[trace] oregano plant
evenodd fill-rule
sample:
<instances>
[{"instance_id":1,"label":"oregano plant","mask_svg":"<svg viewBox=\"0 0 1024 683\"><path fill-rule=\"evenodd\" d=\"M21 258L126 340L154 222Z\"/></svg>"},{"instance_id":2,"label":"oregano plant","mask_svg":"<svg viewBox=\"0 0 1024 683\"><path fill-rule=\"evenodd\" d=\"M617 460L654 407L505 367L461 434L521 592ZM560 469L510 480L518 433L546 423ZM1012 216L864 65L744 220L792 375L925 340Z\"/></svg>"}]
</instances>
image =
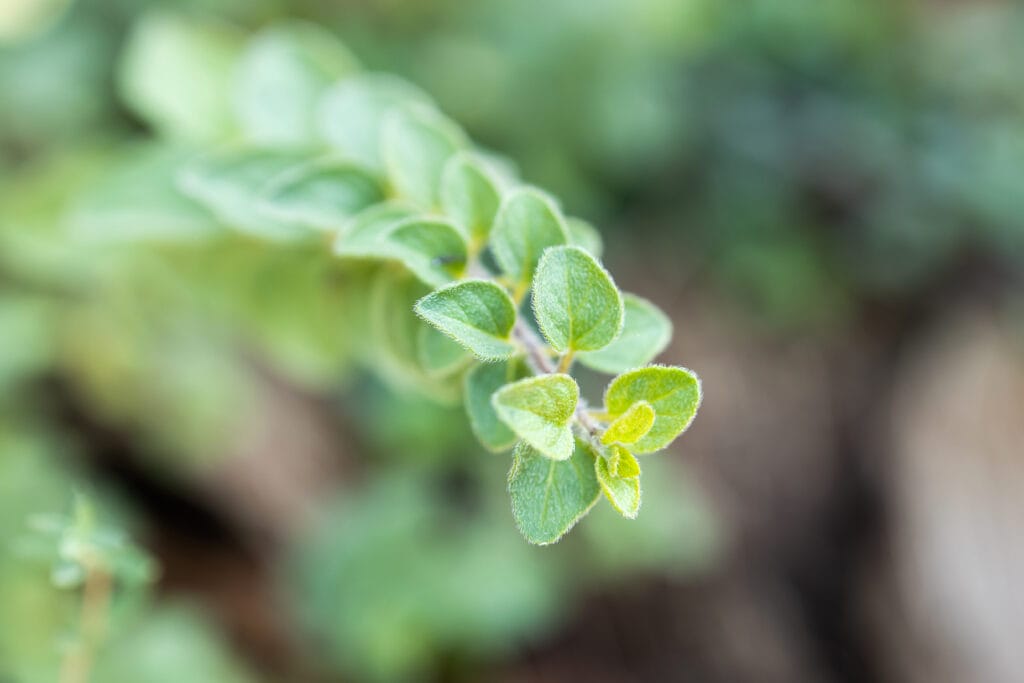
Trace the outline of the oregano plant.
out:
<instances>
[{"instance_id":1,"label":"oregano plant","mask_svg":"<svg viewBox=\"0 0 1024 683\"><path fill-rule=\"evenodd\" d=\"M554 197L519 180L512 164L480 148L417 87L390 75L361 73L344 47L325 48L325 34L310 26L274 28L255 38L239 58L233 127L222 147L198 157L178 174L177 188L228 226L256 239L277 242L321 242L361 280L362 314L352 314L349 334L363 338L368 361L388 379L445 400L463 400L473 432L488 451L513 452L508 485L516 525L531 544L555 543L604 496L623 517L635 518L641 503L641 467L636 457L664 449L692 423L701 400L700 379L686 368L649 365L670 341L672 323L651 301L621 291L601 263L601 235L587 222L565 215ZM572 371L580 365L613 376L600 404L591 405L582 395Z\"/></svg>"}]
</instances>

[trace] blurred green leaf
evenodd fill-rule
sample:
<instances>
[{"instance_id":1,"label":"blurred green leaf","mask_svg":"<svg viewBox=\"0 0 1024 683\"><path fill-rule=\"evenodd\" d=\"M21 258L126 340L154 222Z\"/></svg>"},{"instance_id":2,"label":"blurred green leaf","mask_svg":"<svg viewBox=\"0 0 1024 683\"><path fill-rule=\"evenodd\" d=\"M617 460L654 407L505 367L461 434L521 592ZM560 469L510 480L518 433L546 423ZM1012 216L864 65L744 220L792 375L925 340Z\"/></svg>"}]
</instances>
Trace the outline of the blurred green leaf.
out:
<instances>
[{"instance_id":1,"label":"blurred green leaf","mask_svg":"<svg viewBox=\"0 0 1024 683\"><path fill-rule=\"evenodd\" d=\"M317 230L337 231L354 215L385 200L383 190L377 178L360 168L349 163L332 160L319 160L283 172L272 179L263 192L264 209L275 219L288 223L294 223Z\"/></svg>"},{"instance_id":2,"label":"blurred green leaf","mask_svg":"<svg viewBox=\"0 0 1024 683\"><path fill-rule=\"evenodd\" d=\"M235 65L242 46L241 35L228 27L201 21L163 10L153 10L134 25L121 61L118 80L122 97L127 105L162 135L179 140L209 142L220 140L231 131L232 120L229 96Z\"/></svg>"},{"instance_id":3,"label":"blurred green leaf","mask_svg":"<svg viewBox=\"0 0 1024 683\"><path fill-rule=\"evenodd\" d=\"M464 401L471 427L478 440L489 450L499 452L507 450L517 442L517 435L501 421L492 403L493 394L504 386L526 376L529 373L520 359L512 359L497 363L479 363L465 376Z\"/></svg>"},{"instance_id":4,"label":"blurred green leaf","mask_svg":"<svg viewBox=\"0 0 1024 683\"><path fill-rule=\"evenodd\" d=\"M383 173L385 168L381 153L381 128L387 112L392 109L414 106L427 107L432 106L432 100L415 86L397 77L385 74L361 74L344 79L327 90L321 99L317 117L320 134L329 145L344 157L365 166L375 172Z\"/></svg>"},{"instance_id":5,"label":"blurred green leaf","mask_svg":"<svg viewBox=\"0 0 1024 683\"><path fill-rule=\"evenodd\" d=\"M247 140L258 145L293 147L311 146L317 141L316 112L322 95L332 83L359 70L358 60L335 37L315 24L293 21L275 25L258 34L250 41L242 55L234 79L234 107L243 134Z\"/></svg>"},{"instance_id":6,"label":"blurred green leaf","mask_svg":"<svg viewBox=\"0 0 1024 683\"><path fill-rule=\"evenodd\" d=\"M452 155L467 145L464 135L458 127L428 107L410 107L401 109L393 109L385 115L381 131L381 150L388 176L395 191L402 197L427 211L440 207L441 178L445 164Z\"/></svg>"}]
</instances>

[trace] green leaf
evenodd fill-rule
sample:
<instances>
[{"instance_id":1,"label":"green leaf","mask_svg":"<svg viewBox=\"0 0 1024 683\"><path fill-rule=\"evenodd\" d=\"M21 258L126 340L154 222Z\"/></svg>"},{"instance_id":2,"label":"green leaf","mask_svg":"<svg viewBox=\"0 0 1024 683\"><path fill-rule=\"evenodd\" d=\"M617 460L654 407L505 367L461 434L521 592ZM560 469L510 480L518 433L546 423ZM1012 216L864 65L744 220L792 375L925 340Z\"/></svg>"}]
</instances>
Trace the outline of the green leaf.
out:
<instances>
[{"instance_id":1,"label":"green leaf","mask_svg":"<svg viewBox=\"0 0 1024 683\"><path fill-rule=\"evenodd\" d=\"M601 258L603 251L603 241L599 232L589 223L580 219L571 217L566 219L570 240L570 244L581 247L597 259Z\"/></svg>"},{"instance_id":2,"label":"green leaf","mask_svg":"<svg viewBox=\"0 0 1024 683\"><path fill-rule=\"evenodd\" d=\"M363 74L347 78L328 89L322 97L317 117L321 137L335 150L345 157L366 167L375 172L384 172L384 164L381 154L381 127L386 114L390 109L412 106L432 106L429 96L412 84L393 76L382 74Z\"/></svg>"},{"instance_id":3,"label":"green leaf","mask_svg":"<svg viewBox=\"0 0 1024 683\"><path fill-rule=\"evenodd\" d=\"M184 168L178 178L180 188L183 193L210 209L217 217L229 226L261 238L280 240L294 239L308 235L308 231L296 225L270 218L260 210L262 195L272 180L284 172L309 161L308 155L295 152L267 150L234 150L211 155L195 161Z\"/></svg>"},{"instance_id":4,"label":"green leaf","mask_svg":"<svg viewBox=\"0 0 1024 683\"><path fill-rule=\"evenodd\" d=\"M596 350L606 346L619 335L623 324L623 305L621 295L607 272L590 254L578 246L550 247L541 257L533 283L533 307L540 329L553 349L559 352Z\"/></svg>"},{"instance_id":5,"label":"green leaf","mask_svg":"<svg viewBox=\"0 0 1024 683\"><path fill-rule=\"evenodd\" d=\"M272 180L264 192L263 209L274 218L320 230L331 231L339 230L347 220L368 207L382 202L384 198L383 190L376 178L363 169L346 162L331 160L319 160L284 172Z\"/></svg>"},{"instance_id":6,"label":"green leaf","mask_svg":"<svg viewBox=\"0 0 1024 683\"><path fill-rule=\"evenodd\" d=\"M432 326L424 324L419 327L417 338L417 347L421 366L428 376L438 378L447 377L458 372L463 369L470 363L472 356L461 346Z\"/></svg>"},{"instance_id":7,"label":"green leaf","mask_svg":"<svg viewBox=\"0 0 1024 683\"><path fill-rule=\"evenodd\" d=\"M335 243L334 250L337 255L346 258L395 261L402 264L423 282L433 287L446 285L463 270L467 258L466 245L460 232L446 221L406 215L408 210L396 203L379 207L374 207L356 217L351 225L344 229Z\"/></svg>"},{"instance_id":8,"label":"green leaf","mask_svg":"<svg viewBox=\"0 0 1024 683\"><path fill-rule=\"evenodd\" d=\"M491 233L491 248L495 259L502 270L512 281L516 289L517 301L527 291L542 253L548 247L567 244L569 239L567 226L559 210L548 196L533 188L520 188L509 193L498 210Z\"/></svg>"},{"instance_id":9,"label":"green leaf","mask_svg":"<svg viewBox=\"0 0 1024 683\"><path fill-rule=\"evenodd\" d=\"M223 138L231 130L230 84L243 41L241 34L225 26L188 18L166 11L152 11L145 14L132 30L120 62L118 81L121 97L128 107L166 138L191 141L212 142Z\"/></svg>"},{"instance_id":10,"label":"green leaf","mask_svg":"<svg viewBox=\"0 0 1024 683\"><path fill-rule=\"evenodd\" d=\"M606 445L616 443L632 444L637 441L649 432L655 421L655 412L652 406L645 401L638 401L612 422L604 433L601 438L602 443Z\"/></svg>"},{"instance_id":11,"label":"green leaf","mask_svg":"<svg viewBox=\"0 0 1024 683\"><path fill-rule=\"evenodd\" d=\"M484 166L468 154L456 154L447 161L443 169L440 189L441 203L444 213L453 219L456 225L463 229L467 237L473 244L482 245L487 241L500 201L500 194L495 183Z\"/></svg>"},{"instance_id":12,"label":"green leaf","mask_svg":"<svg viewBox=\"0 0 1024 683\"><path fill-rule=\"evenodd\" d=\"M605 457L597 457L595 463L595 471L597 480L602 490L615 509L624 517L631 519L635 519L639 511L641 500L641 493L639 475L626 477L616 474L612 469L612 464ZM612 447L621 450L625 450L620 447Z\"/></svg>"},{"instance_id":13,"label":"green leaf","mask_svg":"<svg viewBox=\"0 0 1024 683\"><path fill-rule=\"evenodd\" d=\"M342 77L356 72L359 68L357 60L334 36L314 24L295 21L275 26L261 32L250 41L239 63L235 77L234 102L236 115L246 139L257 144L272 146L311 146L316 140L315 112L325 89Z\"/></svg>"},{"instance_id":14,"label":"green leaf","mask_svg":"<svg viewBox=\"0 0 1024 683\"><path fill-rule=\"evenodd\" d=\"M582 442L576 439L570 459L553 461L522 442L517 446L512 467L509 473L509 488L512 504L513 516L520 531L531 544L546 545L556 542L582 518L586 515L600 497L601 490L596 478L593 452Z\"/></svg>"},{"instance_id":15,"label":"green leaf","mask_svg":"<svg viewBox=\"0 0 1024 683\"><path fill-rule=\"evenodd\" d=\"M377 273L369 293L369 333L365 349L371 364L389 384L400 390L412 390L436 400L449 403L457 400L460 383L457 377L431 377L425 372L421 362L419 343L419 332L425 325L413 312L413 303L428 290L420 280L402 268L384 267Z\"/></svg>"},{"instance_id":16,"label":"green leaf","mask_svg":"<svg viewBox=\"0 0 1024 683\"><path fill-rule=\"evenodd\" d=\"M416 214L412 207L396 202L386 202L368 208L358 214L345 224L339 232L334 245L334 253L343 257L363 257L376 254L377 243L383 240L393 227L402 221Z\"/></svg>"},{"instance_id":17,"label":"green leaf","mask_svg":"<svg viewBox=\"0 0 1024 683\"><path fill-rule=\"evenodd\" d=\"M571 423L579 396L578 386L573 378L564 374L551 374L521 380L503 387L493 395L492 402L499 418L521 438L546 456L556 460L567 460L573 453L573 439Z\"/></svg>"},{"instance_id":18,"label":"green leaf","mask_svg":"<svg viewBox=\"0 0 1024 683\"><path fill-rule=\"evenodd\" d=\"M527 376L528 371L519 358L497 363L480 363L467 373L465 380L464 400L471 427L478 440L489 450L496 452L504 451L512 447L519 438L499 418L492 403L492 395L505 385Z\"/></svg>"},{"instance_id":19,"label":"green leaf","mask_svg":"<svg viewBox=\"0 0 1024 683\"><path fill-rule=\"evenodd\" d=\"M68 228L75 238L98 243L149 241L197 242L224 235L225 229L207 209L181 193L174 181L182 165L192 154L171 147L146 145L128 150L124 161L120 161L94 185L73 202L68 215Z\"/></svg>"},{"instance_id":20,"label":"green leaf","mask_svg":"<svg viewBox=\"0 0 1024 683\"><path fill-rule=\"evenodd\" d=\"M388 252L424 282L435 287L446 284L463 271L467 258L467 248L461 233L448 222L434 219L410 218L396 224L384 237L384 241L388 246Z\"/></svg>"},{"instance_id":21,"label":"green leaf","mask_svg":"<svg viewBox=\"0 0 1024 683\"><path fill-rule=\"evenodd\" d=\"M602 349L579 354L577 358L581 364L596 370L612 374L619 373L646 365L665 349L672 337L672 324L668 317L649 301L631 294L623 294L624 322L621 334L610 344Z\"/></svg>"},{"instance_id":22,"label":"green leaf","mask_svg":"<svg viewBox=\"0 0 1024 683\"><path fill-rule=\"evenodd\" d=\"M442 171L447 160L466 144L463 134L454 124L427 107L411 107L392 111L386 116L381 133L382 137L382 155L389 179L395 191L402 197L424 209L434 209L440 206L440 188Z\"/></svg>"},{"instance_id":23,"label":"green leaf","mask_svg":"<svg viewBox=\"0 0 1024 683\"><path fill-rule=\"evenodd\" d=\"M608 447L611 453L611 457L609 461L611 473L618 477L626 478L639 477L641 473L639 463L633 454L624 447L615 445Z\"/></svg>"},{"instance_id":24,"label":"green leaf","mask_svg":"<svg viewBox=\"0 0 1024 683\"><path fill-rule=\"evenodd\" d=\"M605 392L605 410L613 417L623 416L636 402L647 401L655 409L655 421L648 433L631 446L631 450L638 454L650 453L666 447L689 426L696 414L702 398L700 381L690 370L678 367L652 366L631 371L616 377Z\"/></svg>"},{"instance_id":25,"label":"green leaf","mask_svg":"<svg viewBox=\"0 0 1024 683\"><path fill-rule=\"evenodd\" d=\"M501 360L512 356L517 348L509 339L516 320L516 309L511 299L504 289L492 282L483 280L464 280L440 289L428 295L416 303L415 310L418 315L483 360Z\"/></svg>"}]
</instances>

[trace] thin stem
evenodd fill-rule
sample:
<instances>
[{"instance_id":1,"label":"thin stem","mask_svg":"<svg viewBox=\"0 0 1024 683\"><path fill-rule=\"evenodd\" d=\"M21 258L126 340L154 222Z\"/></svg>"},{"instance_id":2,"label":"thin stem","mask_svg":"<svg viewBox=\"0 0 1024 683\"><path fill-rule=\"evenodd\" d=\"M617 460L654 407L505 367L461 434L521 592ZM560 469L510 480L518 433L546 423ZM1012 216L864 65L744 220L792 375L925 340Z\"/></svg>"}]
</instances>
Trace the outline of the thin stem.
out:
<instances>
[{"instance_id":1,"label":"thin stem","mask_svg":"<svg viewBox=\"0 0 1024 683\"><path fill-rule=\"evenodd\" d=\"M112 579L106 571L96 566L90 566L86 575L79 618L79 634L78 641L63 662L60 675L60 683L88 683L96 652L105 637L108 613L112 592Z\"/></svg>"},{"instance_id":2,"label":"thin stem","mask_svg":"<svg viewBox=\"0 0 1024 683\"><path fill-rule=\"evenodd\" d=\"M557 371L561 373L568 373L571 367L574 357L574 351L568 350L562 357L559 363Z\"/></svg>"}]
</instances>

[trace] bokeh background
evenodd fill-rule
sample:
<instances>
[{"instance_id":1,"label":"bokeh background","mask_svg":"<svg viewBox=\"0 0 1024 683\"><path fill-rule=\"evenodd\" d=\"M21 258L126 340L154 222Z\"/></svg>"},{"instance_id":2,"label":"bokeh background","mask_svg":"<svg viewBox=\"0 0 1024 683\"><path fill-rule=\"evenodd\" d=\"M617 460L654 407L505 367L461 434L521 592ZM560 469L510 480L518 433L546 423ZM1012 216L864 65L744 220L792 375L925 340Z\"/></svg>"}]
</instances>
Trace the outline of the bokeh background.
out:
<instances>
[{"instance_id":1,"label":"bokeh background","mask_svg":"<svg viewBox=\"0 0 1024 683\"><path fill-rule=\"evenodd\" d=\"M294 0L3 0L0 17L0 682L56 681L61 638L72 622L74 596L50 585L48 570L10 550L32 513L66 511L73 489L84 490L157 558L160 579L118 618L93 678L98 683L689 681L702 683L845 682L1014 683L1024 670L1024 308L1024 10L1010 0ZM367 68L397 73L428 91L476 140L515 161L523 177L559 195L568 211L592 221L605 235L605 261L621 285L658 303L675 322L676 337L662 359L695 369L707 394L693 428L664 455L645 461L645 504L638 522L622 521L602 505L557 547L534 549L516 535L503 485L509 458L482 452L459 409L395 387L361 362L359 325L347 306L362 296L318 245L269 245L233 234L176 193L168 180L176 164L221 139L230 116L230 81L254 34L296 19L320 26L319 40L341 39Z\"/></svg>"}]
</instances>

